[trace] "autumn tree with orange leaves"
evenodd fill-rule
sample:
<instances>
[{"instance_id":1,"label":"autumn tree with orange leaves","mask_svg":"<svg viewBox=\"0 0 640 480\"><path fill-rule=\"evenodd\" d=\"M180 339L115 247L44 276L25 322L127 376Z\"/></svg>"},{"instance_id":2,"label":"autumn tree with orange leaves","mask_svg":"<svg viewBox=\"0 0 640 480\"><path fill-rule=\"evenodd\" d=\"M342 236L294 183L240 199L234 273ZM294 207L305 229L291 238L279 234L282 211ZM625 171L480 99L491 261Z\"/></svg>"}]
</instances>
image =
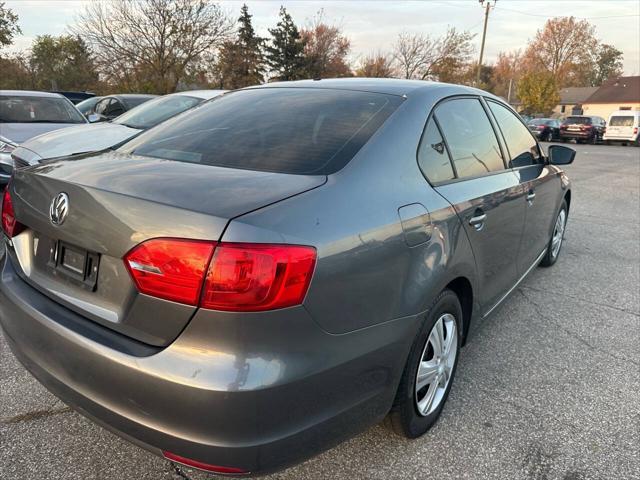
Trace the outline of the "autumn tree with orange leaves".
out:
<instances>
[{"instance_id":1,"label":"autumn tree with orange leaves","mask_svg":"<svg viewBox=\"0 0 640 480\"><path fill-rule=\"evenodd\" d=\"M322 9L311 22L309 26L301 30L300 35L304 47L303 54L306 60L306 71L308 78L326 78L352 76L352 72L347 59L351 46L350 40L343 33L340 26L327 24L323 19L324 15Z\"/></svg>"},{"instance_id":2,"label":"autumn tree with orange leaves","mask_svg":"<svg viewBox=\"0 0 640 480\"><path fill-rule=\"evenodd\" d=\"M591 71L594 67L593 53L599 44L595 34L595 28L587 20L578 20L573 17L557 17L547 21L543 29L539 30L534 38L529 44L523 56L522 67L525 72L539 71L543 70L549 72L559 86L564 87L586 85Z\"/></svg>"},{"instance_id":3,"label":"autumn tree with orange leaves","mask_svg":"<svg viewBox=\"0 0 640 480\"><path fill-rule=\"evenodd\" d=\"M376 54L371 54L363 58L360 62L355 72L356 76L374 78L389 78L394 76L394 69L391 58L381 53Z\"/></svg>"}]
</instances>

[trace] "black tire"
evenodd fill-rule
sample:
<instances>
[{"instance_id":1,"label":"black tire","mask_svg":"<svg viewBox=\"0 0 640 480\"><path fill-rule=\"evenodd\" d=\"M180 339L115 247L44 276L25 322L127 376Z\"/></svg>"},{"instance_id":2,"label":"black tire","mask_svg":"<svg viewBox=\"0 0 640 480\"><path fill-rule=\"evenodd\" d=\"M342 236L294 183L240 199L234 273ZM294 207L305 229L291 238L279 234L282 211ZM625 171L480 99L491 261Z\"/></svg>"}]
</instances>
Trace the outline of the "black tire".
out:
<instances>
[{"instance_id":1,"label":"black tire","mask_svg":"<svg viewBox=\"0 0 640 480\"><path fill-rule=\"evenodd\" d=\"M551 237L547 246L547 250L545 255L541 261L539 266L545 267L549 267L555 264L558 258L561 251L562 245L564 242L564 234L566 230L566 223L568 219L568 209L567 205L566 200L563 199L560 209L556 217L556 221L554 224L554 228L552 232ZM556 231L556 225L559 217L563 211L565 216L564 222L564 226L562 230L562 234L560 238L560 245L555 255L553 252L553 242Z\"/></svg>"},{"instance_id":2,"label":"black tire","mask_svg":"<svg viewBox=\"0 0 640 480\"><path fill-rule=\"evenodd\" d=\"M543 139L542 140L546 142L551 142L552 140L552 132L550 131L543 135Z\"/></svg>"},{"instance_id":3,"label":"black tire","mask_svg":"<svg viewBox=\"0 0 640 480\"><path fill-rule=\"evenodd\" d=\"M460 347L462 340L462 309L457 295L452 290L444 290L437 296L423 321L419 332L411 348L392 408L385 421L386 426L399 435L409 438L416 438L421 436L433 426L439 417L448 397L454 379L459 357ZM454 316L455 320L457 338L455 352L455 361L443 395L436 409L424 417L418 412L415 388L418 367L423 357L429 336L436 323L444 314L450 314Z\"/></svg>"}]
</instances>

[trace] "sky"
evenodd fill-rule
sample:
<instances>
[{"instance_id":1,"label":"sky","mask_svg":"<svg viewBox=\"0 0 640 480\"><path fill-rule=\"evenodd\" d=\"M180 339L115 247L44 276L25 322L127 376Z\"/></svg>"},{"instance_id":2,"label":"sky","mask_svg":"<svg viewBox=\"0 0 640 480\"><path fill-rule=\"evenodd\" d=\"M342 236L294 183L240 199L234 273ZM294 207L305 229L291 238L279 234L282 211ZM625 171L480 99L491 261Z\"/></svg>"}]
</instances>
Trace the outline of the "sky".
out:
<instances>
[{"instance_id":1,"label":"sky","mask_svg":"<svg viewBox=\"0 0 640 480\"><path fill-rule=\"evenodd\" d=\"M277 23L279 7L283 4L299 26L305 26L322 8L326 22L338 24L350 39L352 47L351 59L355 62L369 53L390 52L398 34L403 32L441 35L450 26L476 34L474 41L479 52L484 12L478 0L367 1L363 0L322 1L250 0L246 2L253 17L254 26L260 35L268 36L267 29ZM485 64L494 62L498 52L523 48L548 19L555 16L573 16L586 19L596 27L596 35L603 42L611 44L624 52L624 71L626 75L640 75L640 0L498 0L490 12L484 60ZM89 0L4 0L6 5L18 15L23 34L16 38L12 50L28 49L33 39L42 34L59 35L68 32L68 27L75 22L78 14ZM236 18L243 2L225 0L218 2Z\"/></svg>"}]
</instances>

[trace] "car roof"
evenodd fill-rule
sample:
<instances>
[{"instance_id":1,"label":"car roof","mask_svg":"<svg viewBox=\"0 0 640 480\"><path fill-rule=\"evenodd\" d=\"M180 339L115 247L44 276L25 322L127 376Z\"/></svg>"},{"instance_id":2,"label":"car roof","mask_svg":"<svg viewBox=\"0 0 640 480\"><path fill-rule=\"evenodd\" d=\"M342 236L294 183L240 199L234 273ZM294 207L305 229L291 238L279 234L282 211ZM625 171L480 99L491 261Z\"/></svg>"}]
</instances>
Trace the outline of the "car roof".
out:
<instances>
[{"instance_id":1,"label":"car roof","mask_svg":"<svg viewBox=\"0 0 640 480\"><path fill-rule=\"evenodd\" d=\"M42 91L18 90L0 90L0 95L11 96L23 96L42 97L65 98L63 95L57 93Z\"/></svg>"},{"instance_id":2,"label":"car roof","mask_svg":"<svg viewBox=\"0 0 640 480\"><path fill-rule=\"evenodd\" d=\"M178 95L189 96L203 99L207 100L215 97L227 92L229 90L189 90L185 91L176 92L169 95Z\"/></svg>"},{"instance_id":3,"label":"car roof","mask_svg":"<svg viewBox=\"0 0 640 480\"><path fill-rule=\"evenodd\" d=\"M461 93L468 93L494 96L486 92L470 87L429 81L383 78L374 78L352 77L350 78L343 78L312 80L305 80L281 82L275 82L248 88L248 89L259 88L311 88L362 91L395 95L401 96L405 96L418 91L422 92L430 90L434 90L443 87L454 87Z\"/></svg>"}]
</instances>

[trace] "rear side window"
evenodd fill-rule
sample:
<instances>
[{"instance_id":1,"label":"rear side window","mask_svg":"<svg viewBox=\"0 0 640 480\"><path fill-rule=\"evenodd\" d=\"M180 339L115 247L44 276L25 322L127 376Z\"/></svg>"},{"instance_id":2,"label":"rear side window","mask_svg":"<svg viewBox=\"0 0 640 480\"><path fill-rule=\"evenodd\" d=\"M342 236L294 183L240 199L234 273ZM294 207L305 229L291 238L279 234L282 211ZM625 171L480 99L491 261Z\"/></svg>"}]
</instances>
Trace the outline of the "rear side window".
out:
<instances>
[{"instance_id":1,"label":"rear side window","mask_svg":"<svg viewBox=\"0 0 640 480\"><path fill-rule=\"evenodd\" d=\"M418 162L421 170L431 183L435 183L453 180L455 176L446 147L435 121L432 118L428 123L421 141L418 152Z\"/></svg>"},{"instance_id":2,"label":"rear side window","mask_svg":"<svg viewBox=\"0 0 640 480\"><path fill-rule=\"evenodd\" d=\"M435 114L449 149L458 177L461 178L478 176L505 169L498 141L492 126L479 100L474 98L460 98L447 101L437 108Z\"/></svg>"},{"instance_id":3,"label":"rear side window","mask_svg":"<svg viewBox=\"0 0 640 480\"><path fill-rule=\"evenodd\" d=\"M614 116L612 117L611 117L609 125L611 126L615 126L632 127L634 123L634 117L630 116Z\"/></svg>"},{"instance_id":4,"label":"rear side window","mask_svg":"<svg viewBox=\"0 0 640 480\"><path fill-rule=\"evenodd\" d=\"M493 101L487 101L489 106L496 119L505 141L511 158L510 164L511 168L515 168L532 165L539 163L540 157L540 153L536 142L527 127L507 108Z\"/></svg>"},{"instance_id":5,"label":"rear side window","mask_svg":"<svg viewBox=\"0 0 640 480\"><path fill-rule=\"evenodd\" d=\"M216 166L295 174L330 174L342 168L370 138L402 101L400 96L354 91L277 87L237 91L205 104L186 115L180 115L138 137L122 147L123 151L145 156Z\"/></svg>"}]
</instances>

